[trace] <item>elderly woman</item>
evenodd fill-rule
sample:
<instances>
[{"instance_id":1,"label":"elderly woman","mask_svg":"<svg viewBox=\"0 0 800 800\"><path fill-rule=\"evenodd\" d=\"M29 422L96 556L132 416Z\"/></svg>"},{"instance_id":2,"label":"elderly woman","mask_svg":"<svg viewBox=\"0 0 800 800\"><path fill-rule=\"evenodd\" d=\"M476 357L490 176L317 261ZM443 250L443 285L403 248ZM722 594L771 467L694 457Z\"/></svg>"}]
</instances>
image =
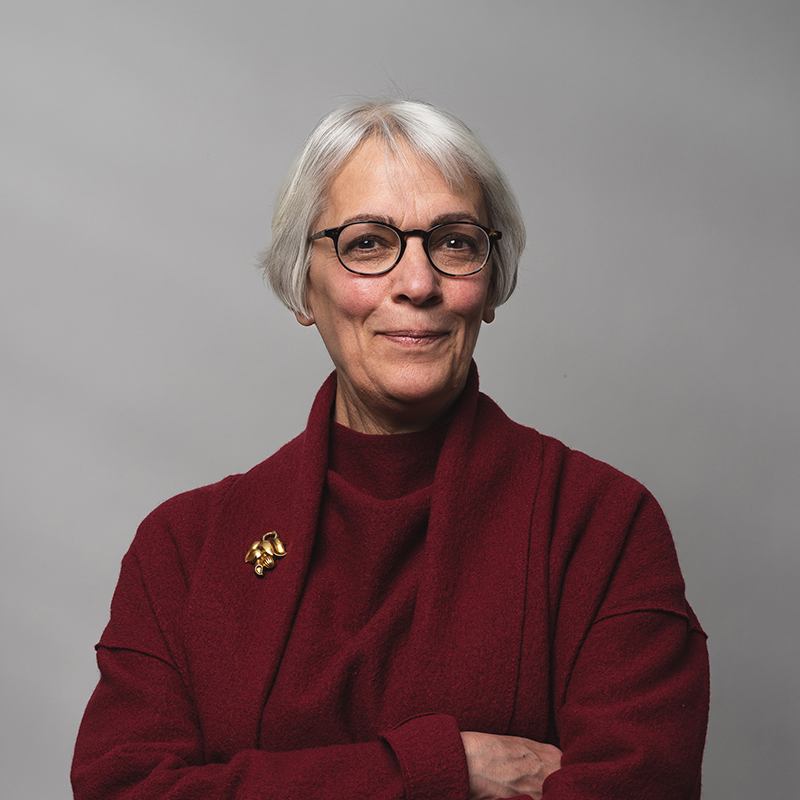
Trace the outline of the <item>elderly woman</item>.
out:
<instances>
[{"instance_id":1,"label":"elderly woman","mask_svg":"<svg viewBox=\"0 0 800 800\"><path fill-rule=\"evenodd\" d=\"M660 507L641 485L609 467L512 421L480 391L472 356L480 327L513 292L525 230L512 194L497 165L462 122L422 102L365 103L329 114L312 132L280 192L264 267L278 296L305 326L316 326L336 368L317 394L305 431L253 470L171 499L146 518L125 558L108 625L97 648L101 680L88 706L76 746L72 783L78 798L314 798L448 800L526 796L551 800L698 798L708 702L705 637L688 605L672 541Z\"/></svg>"}]
</instances>

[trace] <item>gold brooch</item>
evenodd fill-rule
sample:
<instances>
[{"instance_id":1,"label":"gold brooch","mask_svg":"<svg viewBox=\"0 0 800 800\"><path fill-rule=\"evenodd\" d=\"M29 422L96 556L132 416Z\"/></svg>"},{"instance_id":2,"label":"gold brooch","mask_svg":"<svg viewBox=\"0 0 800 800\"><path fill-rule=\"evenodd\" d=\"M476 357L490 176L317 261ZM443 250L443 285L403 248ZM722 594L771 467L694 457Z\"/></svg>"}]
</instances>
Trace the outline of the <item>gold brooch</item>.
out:
<instances>
[{"instance_id":1,"label":"gold brooch","mask_svg":"<svg viewBox=\"0 0 800 800\"><path fill-rule=\"evenodd\" d=\"M261 540L253 543L248 550L245 557L245 563L255 563L255 572L257 576L263 577L265 570L270 570L275 567L277 558L283 558L286 554L286 548L276 531L272 531L263 535Z\"/></svg>"}]
</instances>

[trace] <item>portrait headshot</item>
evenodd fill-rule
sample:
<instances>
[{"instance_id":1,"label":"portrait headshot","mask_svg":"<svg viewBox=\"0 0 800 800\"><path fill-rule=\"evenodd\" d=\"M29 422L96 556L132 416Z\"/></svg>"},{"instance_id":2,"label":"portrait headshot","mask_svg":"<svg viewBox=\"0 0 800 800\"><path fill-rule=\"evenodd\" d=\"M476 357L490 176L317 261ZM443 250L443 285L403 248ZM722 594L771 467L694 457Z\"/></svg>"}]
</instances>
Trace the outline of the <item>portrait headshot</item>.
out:
<instances>
[{"instance_id":1,"label":"portrait headshot","mask_svg":"<svg viewBox=\"0 0 800 800\"><path fill-rule=\"evenodd\" d=\"M3 479L4 789L18 798L132 799L617 800L792 800L800 790L800 702L792 680L799 644L800 498L800 292L799 7L786 3L547 3L261 4L255 2L103 5L84 0L57 5L34 0L10 5L0 38L5 56L3 339Z\"/></svg>"}]
</instances>

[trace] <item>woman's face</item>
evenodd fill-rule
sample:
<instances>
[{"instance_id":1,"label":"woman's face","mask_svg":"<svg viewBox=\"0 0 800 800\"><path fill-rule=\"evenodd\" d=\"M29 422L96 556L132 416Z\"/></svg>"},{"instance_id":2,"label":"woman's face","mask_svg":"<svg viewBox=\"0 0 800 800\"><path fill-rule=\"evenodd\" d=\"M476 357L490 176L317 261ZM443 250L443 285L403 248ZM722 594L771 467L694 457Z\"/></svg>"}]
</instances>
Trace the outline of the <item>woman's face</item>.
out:
<instances>
[{"instance_id":1,"label":"woman's face","mask_svg":"<svg viewBox=\"0 0 800 800\"><path fill-rule=\"evenodd\" d=\"M336 367L338 381L335 420L365 433L389 433L424 429L440 418L463 389L482 320L490 322L495 314L488 302L491 262L473 276L449 277L436 272L428 260L419 237L410 237L403 257L391 272L378 276L360 276L346 271L337 258L332 239L315 240L307 288L310 316L297 315L301 324L316 325ZM332 183L324 212L316 222L314 232L358 220L381 220L402 229L429 229L442 221L463 220L487 224L478 186L472 185L463 193L451 191L440 172L406 152L406 165L387 155L373 140L365 142L346 163Z\"/></svg>"}]
</instances>

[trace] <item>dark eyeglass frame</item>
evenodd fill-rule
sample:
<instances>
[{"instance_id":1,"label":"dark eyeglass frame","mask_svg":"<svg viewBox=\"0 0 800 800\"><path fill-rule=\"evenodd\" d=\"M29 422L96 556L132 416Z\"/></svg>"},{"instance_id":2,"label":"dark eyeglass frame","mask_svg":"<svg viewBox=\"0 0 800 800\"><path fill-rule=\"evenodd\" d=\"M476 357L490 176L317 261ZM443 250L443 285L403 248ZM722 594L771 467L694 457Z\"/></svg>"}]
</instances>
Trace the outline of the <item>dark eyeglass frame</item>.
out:
<instances>
[{"instance_id":1,"label":"dark eyeglass frame","mask_svg":"<svg viewBox=\"0 0 800 800\"><path fill-rule=\"evenodd\" d=\"M367 277L384 275L392 270L400 261L404 254L409 236L417 236L421 237L424 250L431 266L438 272L449 277L466 277L480 272L485 266L492 254L495 242L502 238L502 232L494 230L474 222L466 220L445 222L435 226L428 230L416 229L411 229L404 231L391 224L375 220L366 219L350 222L338 227L325 229L310 236L309 241L325 238L329 238L333 240L337 257L342 266L351 273ZM345 264L339 252L339 237L346 228L362 224L371 224L380 225L391 230L397 234L400 244L396 259L389 267L379 272L360 272ZM453 225L468 225L482 230L487 236L489 243L485 260L478 268L466 273L453 273L447 272L436 265L431 257L429 250L429 243L431 235L437 230Z\"/></svg>"}]
</instances>

